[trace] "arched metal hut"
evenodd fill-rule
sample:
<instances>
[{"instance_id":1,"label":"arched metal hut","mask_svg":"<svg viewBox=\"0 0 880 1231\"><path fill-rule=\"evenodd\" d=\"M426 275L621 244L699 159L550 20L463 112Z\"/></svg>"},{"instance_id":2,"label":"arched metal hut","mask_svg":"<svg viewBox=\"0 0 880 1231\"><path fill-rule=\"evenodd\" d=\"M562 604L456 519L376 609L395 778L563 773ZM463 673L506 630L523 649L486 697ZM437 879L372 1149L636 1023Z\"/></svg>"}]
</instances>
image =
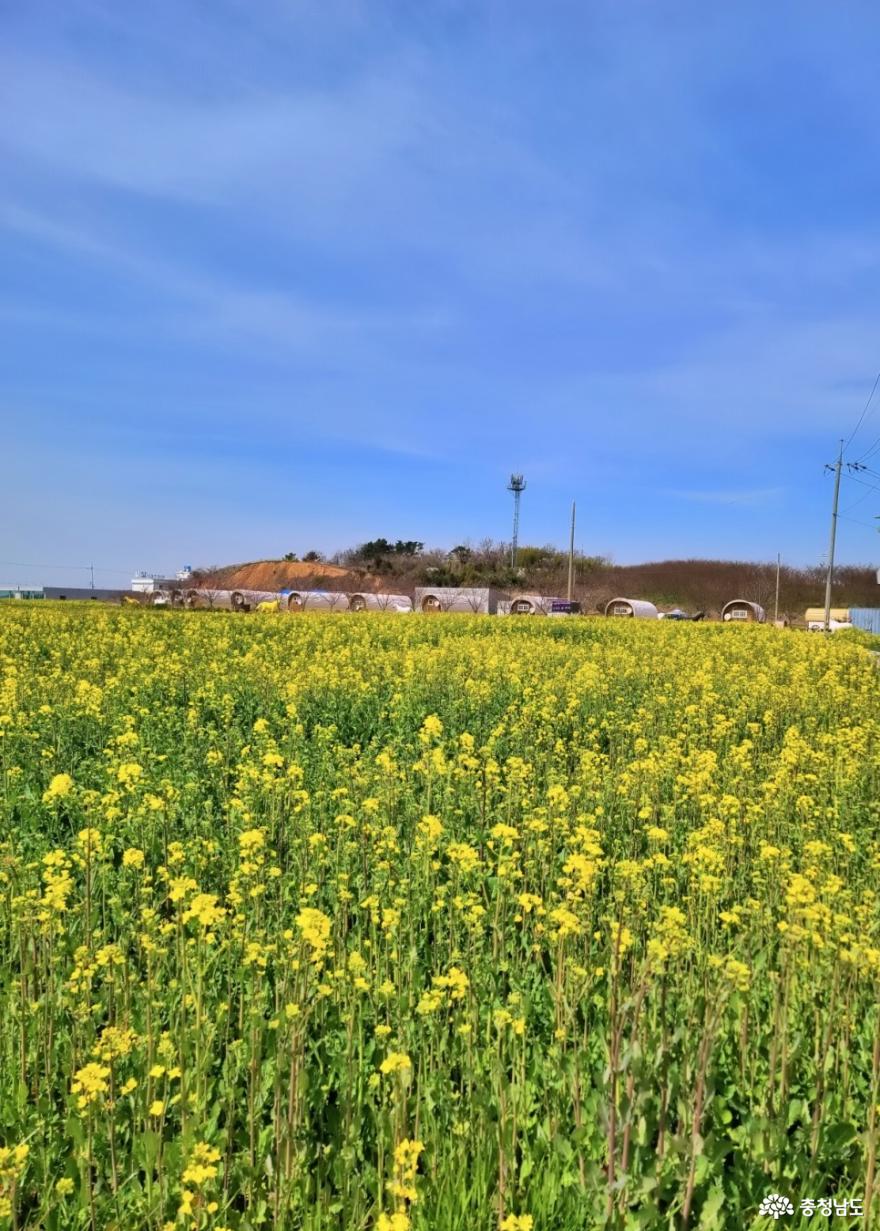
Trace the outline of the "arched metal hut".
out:
<instances>
[{"instance_id":1,"label":"arched metal hut","mask_svg":"<svg viewBox=\"0 0 880 1231\"><path fill-rule=\"evenodd\" d=\"M512 599L499 602L497 614L502 615L546 615L550 614L554 602L560 601L554 598L530 593L515 595Z\"/></svg>"},{"instance_id":2,"label":"arched metal hut","mask_svg":"<svg viewBox=\"0 0 880 1231\"><path fill-rule=\"evenodd\" d=\"M473 614L496 614L499 601L504 599L503 594L491 587L486 588L472 587L417 587L415 591L414 606L415 610L425 613L454 612L465 612Z\"/></svg>"},{"instance_id":3,"label":"arched metal hut","mask_svg":"<svg viewBox=\"0 0 880 1231\"><path fill-rule=\"evenodd\" d=\"M315 590L307 591L293 591L287 596L286 609L293 612L305 610L314 611L343 611L349 608L349 595L341 591Z\"/></svg>"},{"instance_id":4,"label":"arched metal hut","mask_svg":"<svg viewBox=\"0 0 880 1231\"><path fill-rule=\"evenodd\" d=\"M407 612L411 611L413 607L412 600L406 595L387 593L361 592L348 595L348 609L352 612L374 611Z\"/></svg>"},{"instance_id":5,"label":"arched metal hut","mask_svg":"<svg viewBox=\"0 0 880 1231\"><path fill-rule=\"evenodd\" d=\"M721 616L723 621L752 622L763 623L767 620L764 608L758 603L743 599L735 599L726 603L722 609Z\"/></svg>"},{"instance_id":6,"label":"arched metal hut","mask_svg":"<svg viewBox=\"0 0 880 1231\"><path fill-rule=\"evenodd\" d=\"M235 590L228 592L229 605L234 611L245 612L253 611L258 603L264 601L274 601L278 596L277 592L273 591L246 589L248 590Z\"/></svg>"},{"instance_id":7,"label":"arched metal hut","mask_svg":"<svg viewBox=\"0 0 880 1231\"><path fill-rule=\"evenodd\" d=\"M605 606L605 616L645 619L657 619L659 615L657 607L652 603L646 600L630 599L620 597L610 600Z\"/></svg>"}]
</instances>

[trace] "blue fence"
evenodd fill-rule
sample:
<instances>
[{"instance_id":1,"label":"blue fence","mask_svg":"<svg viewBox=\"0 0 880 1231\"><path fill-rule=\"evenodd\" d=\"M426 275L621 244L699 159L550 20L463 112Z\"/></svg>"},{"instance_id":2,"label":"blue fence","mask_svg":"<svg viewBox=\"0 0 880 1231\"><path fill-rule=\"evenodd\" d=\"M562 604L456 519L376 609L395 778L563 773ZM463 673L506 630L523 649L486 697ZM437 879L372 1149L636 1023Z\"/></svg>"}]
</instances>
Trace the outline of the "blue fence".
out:
<instances>
[{"instance_id":1,"label":"blue fence","mask_svg":"<svg viewBox=\"0 0 880 1231\"><path fill-rule=\"evenodd\" d=\"M852 624L856 627L876 634L880 634L880 608L855 608L850 608L850 616Z\"/></svg>"}]
</instances>

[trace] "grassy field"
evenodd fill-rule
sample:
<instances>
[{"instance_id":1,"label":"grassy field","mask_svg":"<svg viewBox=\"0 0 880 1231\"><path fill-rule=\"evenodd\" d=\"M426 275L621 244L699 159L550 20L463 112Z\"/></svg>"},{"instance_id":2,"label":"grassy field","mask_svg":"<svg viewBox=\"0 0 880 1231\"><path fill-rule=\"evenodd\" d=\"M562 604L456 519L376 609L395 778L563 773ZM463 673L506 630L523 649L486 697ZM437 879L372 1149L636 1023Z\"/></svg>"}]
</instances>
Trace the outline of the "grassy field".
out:
<instances>
[{"instance_id":1,"label":"grassy field","mask_svg":"<svg viewBox=\"0 0 880 1231\"><path fill-rule=\"evenodd\" d=\"M864 1198L875 1186L880 1086L880 857L877 674L860 645L765 628L455 617L259 616L39 606L0 609L0 1226L36 1228L394 1231L573 1231L597 1228L738 1228L776 1225L757 1211L767 1194L800 1200Z\"/></svg>"}]
</instances>

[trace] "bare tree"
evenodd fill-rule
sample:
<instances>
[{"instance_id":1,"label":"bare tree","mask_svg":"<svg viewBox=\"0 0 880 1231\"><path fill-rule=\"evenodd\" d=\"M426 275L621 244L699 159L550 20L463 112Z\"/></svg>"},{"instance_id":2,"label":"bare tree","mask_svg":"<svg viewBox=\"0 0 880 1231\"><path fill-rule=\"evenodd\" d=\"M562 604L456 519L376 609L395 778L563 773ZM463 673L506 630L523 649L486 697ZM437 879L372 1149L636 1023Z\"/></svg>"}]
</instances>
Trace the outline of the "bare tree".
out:
<instances>
[{"instance_id":1,"label":"bare tree","mask_svg":"<svg viewBox=\"0 0 880 1231\"><path fill-rule=\"evenodd\" d=\"M775 571L766 566L753 565L744 576L744 590L743 597L765 608L772 606L775 594Z\"/></svg>"},{"instance_id":2,"label":"bare tree","mask_svg":"<svg viewBox=\"0 0 880 1231\"><path fill-rule=\"evenodd\" d=\"M343 591L331 591L326 591L327 597L327 603L330 611L343 610L347 608L348 604L348 594Z\"/></svg>"},{"instance_id":3,"label":"bare tree","mask_svg":"<svg viewBox=\"0 0 880 1231\"><path fill-rule=\"evenodd\" d=\"M478 588L467 588L461 592L469 609L474 615L480 613L486 600L484 592Z\"/></svg>"},{"instance_id":4,"label":"bare tree","mask_svg":"<svg viewBox=\"0 0 880 1231\"><path fill-rule=\"evenodd\" d=\"M349 604L349 594L344 587L345 579L335 578L326 578L323 590L326 605L331 612L348 609Z\"/></svg>"},{"instance_id":5,"label":"bare tree","mask_svg":"<svg viewBox=\"0 0 880 1231\"><path fill-rule=\"evenodd\" d=\"M216 607L221 605L223 597L227 592L221 589L212 587L200 587L196 593L203 599L207 607L212 610Z\"/></svg>"}]
</instances>

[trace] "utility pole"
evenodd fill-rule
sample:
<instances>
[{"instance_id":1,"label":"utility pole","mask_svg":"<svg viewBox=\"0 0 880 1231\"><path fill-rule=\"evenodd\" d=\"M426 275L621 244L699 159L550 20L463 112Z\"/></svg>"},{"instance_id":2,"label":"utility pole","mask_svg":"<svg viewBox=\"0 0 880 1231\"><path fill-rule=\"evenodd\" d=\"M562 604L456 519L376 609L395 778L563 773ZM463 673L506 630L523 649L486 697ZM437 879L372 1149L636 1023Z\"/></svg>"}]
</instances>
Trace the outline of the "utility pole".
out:
<instances>
[{"instance_id":1,"label":"utility pole","mask_svg":"<svg viewBox=\"0 0 880 1231\"><path fill-rule=\"evenodd\" d=\"M841 439L837 462L833 467L825 467L834 471L835 477L827 570L826 581L824 621L823 627L826 633L830 631L830 615L832 596L832 585L837 524L840 483L844 443Z\"/></svg>"},{"instance_id":2,"label":"utility pole","mask_svg":"<svg viewBox=\"0 0 880 1231\"><path fill-rule=\"evenodd\" d=\"M573 500L571 511L570 545L569 550L567 589L567 600L570 604L572 600L573 582L574 556L575 528L575 523L576 507Z\"/></svg>"},{"instance_id":3,"label":"utility pole","mask_svg":"<svg viewBox=\"0 0 880 1231\"><path fill-rule=\"evenodd\" d=\"M94 568L93 563L90 567L91 584L90 587L93 591L95 587L94 584Z\"/></svg>"},{"instance_id":4,"label":"utility pole","mask_svg":"<svg viewBox=\"0 0 880 1231\"><path fill-rule=\"evenodd\" d=\"M517 554L520 501L521 493L526 489L526 482L522 474L511 474L507 490L513 493L514 499L513 534L511 548L511 568L515 571Z\"/></svg>"},{"instance_id":5,"label":"utility pole","mask_svg":"<svg viewBox=\"0 0 880 1231\"><path fill-rule=\"evenodd\" d=\"M777 553L776 581L775 594L774 621L777 623L779 616L780 573L781 559L781 553Z\"/></svg>"}]
</instances>

